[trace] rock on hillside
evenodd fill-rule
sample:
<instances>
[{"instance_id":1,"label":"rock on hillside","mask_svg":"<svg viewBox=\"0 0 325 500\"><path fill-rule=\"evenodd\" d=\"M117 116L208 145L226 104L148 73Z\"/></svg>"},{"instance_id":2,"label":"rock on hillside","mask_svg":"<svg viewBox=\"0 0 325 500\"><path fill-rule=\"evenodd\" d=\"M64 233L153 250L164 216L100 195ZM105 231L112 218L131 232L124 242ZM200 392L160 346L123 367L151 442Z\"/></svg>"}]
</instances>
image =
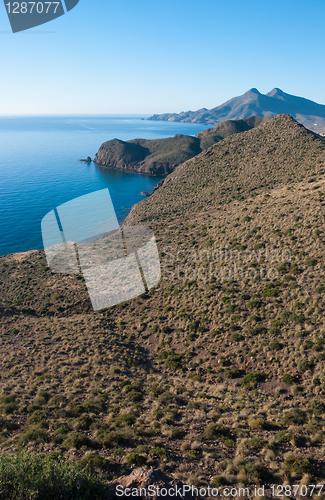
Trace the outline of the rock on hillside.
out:
<instances>
[{"instance_id":1,"label":"rock on hillside","mask_svg":"<svg viewBox=\"0 0 325 500\"><path fill-rule=\"evenodd\" d=\"M153 486L156 491L163 489L163 488L168 490L173 489L177 486L181 490L184 484L169 477L159 469L150 468L149 470L139 468L132 471L132 473L126 476L123 476L113 481L109 485L113 491L116 491L116 487L120 485L123 489L129 488L132 490L137 490L140 498L140 489L143 489L143 493L148 490L148 486ZM146 500L159 498L160 495L153 495L148 493L147 495L143 494L141 496L142 499ZM195 500L194 496L187 494L178 494L177 498L189 500L190 499ZM162 496L167 500L171 500L175 497L172 495Z\"/></svg>"}]
</instances>

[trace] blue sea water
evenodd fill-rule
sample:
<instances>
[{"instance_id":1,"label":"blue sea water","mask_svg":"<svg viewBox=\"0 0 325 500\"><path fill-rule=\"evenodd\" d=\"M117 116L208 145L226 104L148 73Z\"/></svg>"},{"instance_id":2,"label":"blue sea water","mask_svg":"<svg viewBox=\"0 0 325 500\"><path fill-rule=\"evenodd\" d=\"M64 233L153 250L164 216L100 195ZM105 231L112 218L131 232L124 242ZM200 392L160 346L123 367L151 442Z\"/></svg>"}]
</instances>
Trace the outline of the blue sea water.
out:
<instances>
[{"instance_id":1,"label":"blue sea water","mask_svg":"<svg viewBox=\"0 0 325 500\"><path fill-rule=\"evenodd\" d=\"M118 219L120 224L129 212L132 206L144 197L138 194L142 191L151 192L162 177L120 172L119 170L99 168L93 164L82 164L79 159L89 156L93 158L103 142L115 138L126 140L137 138L152 139L170 137L178 133L193 135L207 127L203 125L142 120L140 116L112 116L82 116L0 117L0 255L42 248L41 221L46 214L56 207L77 197L105 188L109 189Z\"/></svg>"}]
</instances>

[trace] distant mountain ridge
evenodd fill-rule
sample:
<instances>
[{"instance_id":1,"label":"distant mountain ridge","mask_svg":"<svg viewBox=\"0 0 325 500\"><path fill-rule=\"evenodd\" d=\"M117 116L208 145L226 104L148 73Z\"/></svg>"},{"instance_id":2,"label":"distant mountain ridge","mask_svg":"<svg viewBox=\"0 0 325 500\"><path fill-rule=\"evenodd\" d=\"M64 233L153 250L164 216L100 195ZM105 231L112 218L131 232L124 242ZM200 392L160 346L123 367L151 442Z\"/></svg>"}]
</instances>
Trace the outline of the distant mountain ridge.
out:
<instances>
[{"instance_id":1,"label":"distant mountain ridge","mask_svg":"<svg viewBox=\"0 0 325 500\"><path fill-rule=\"evenodd\" d=\"M235 97L220 105L210 110L203 108L199 110L176 113L155 114L147 119L152 120L165 120L170 121L215 124L228 120L235 120L247 118L253 115L260 117L270 117L282 114L289 114L307 128L316 132L325 132L325 105L320 104L305 98L292 95L284 92L280 88L275 88L267 94L261 94L256 88L252 88L240 96Z\"/></svg>"}]
</instances>

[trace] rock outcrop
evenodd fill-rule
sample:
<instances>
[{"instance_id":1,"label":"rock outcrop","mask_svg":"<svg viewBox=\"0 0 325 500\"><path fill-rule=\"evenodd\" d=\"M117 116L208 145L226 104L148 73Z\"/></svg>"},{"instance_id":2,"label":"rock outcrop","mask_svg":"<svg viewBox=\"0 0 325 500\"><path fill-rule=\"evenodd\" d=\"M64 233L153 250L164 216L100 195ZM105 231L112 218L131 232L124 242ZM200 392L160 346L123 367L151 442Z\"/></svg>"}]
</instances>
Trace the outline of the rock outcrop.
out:
<instances>
[{"instance_id":1,"label":"rock outcrop","mask_svg":"<svg viewBox=\"0 0 325 500\"><path fill-rule=\"evenodd\" d=\"M166 500L175 500L175 498L186 500L195 500L196 497L192 495L192 492L183 494L183 488L184 484L176 480L169 477L159 469L150 468L149 470L139 468L132 471L130 475L120 477L109 483L111 489L113 494L117 491L128 488L135 493L135 489L140 494L136 495L129 495L132 497L136 496L145 500L155 500L158 498L162 497ZM167 490L167 495L159 495L159 491L163 489ZM151 489L154 494L149 494L148 488L150 485ZM173 495L176 486L178 495ZM120 490L116 490L118 486ZM170 489L171 494L168 493Z\"/></svg>"}]
</instances>

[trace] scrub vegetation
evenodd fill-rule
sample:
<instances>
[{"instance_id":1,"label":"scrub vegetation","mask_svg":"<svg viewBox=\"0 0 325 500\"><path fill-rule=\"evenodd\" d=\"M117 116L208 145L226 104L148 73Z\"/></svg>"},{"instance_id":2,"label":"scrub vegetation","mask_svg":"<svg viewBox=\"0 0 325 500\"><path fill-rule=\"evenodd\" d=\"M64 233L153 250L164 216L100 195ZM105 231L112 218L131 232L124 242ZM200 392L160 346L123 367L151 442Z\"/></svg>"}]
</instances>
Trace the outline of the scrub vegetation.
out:
<instances>
[{"instance_id":1,"label":"scrub vegetation","mask_svg":"<svg viewBox=\"0 0 325 500\"><path fill-rule=\"evenodd\" d=\"M162 266L162 279L154 289L128 302L97 313L93 312L82 276L53 274L47 266L44 253L38 251L0 257L1 287L0 311L1 317L0 476L17 461L35 460L52 477L51 463L60 463L55 480L65 482L73 492L76 474L82 474L85 496L93 490L92 498L100 498L105 484L136 467L157 467L175 478L191 484L315 484L324 482L325 420L325 217L325 140L304 128L287 115L280 115L251 130L227 138L177 168L154 193L131 211L126 224L146 224L155 232Z\"/></svg>"}]
</instances>

